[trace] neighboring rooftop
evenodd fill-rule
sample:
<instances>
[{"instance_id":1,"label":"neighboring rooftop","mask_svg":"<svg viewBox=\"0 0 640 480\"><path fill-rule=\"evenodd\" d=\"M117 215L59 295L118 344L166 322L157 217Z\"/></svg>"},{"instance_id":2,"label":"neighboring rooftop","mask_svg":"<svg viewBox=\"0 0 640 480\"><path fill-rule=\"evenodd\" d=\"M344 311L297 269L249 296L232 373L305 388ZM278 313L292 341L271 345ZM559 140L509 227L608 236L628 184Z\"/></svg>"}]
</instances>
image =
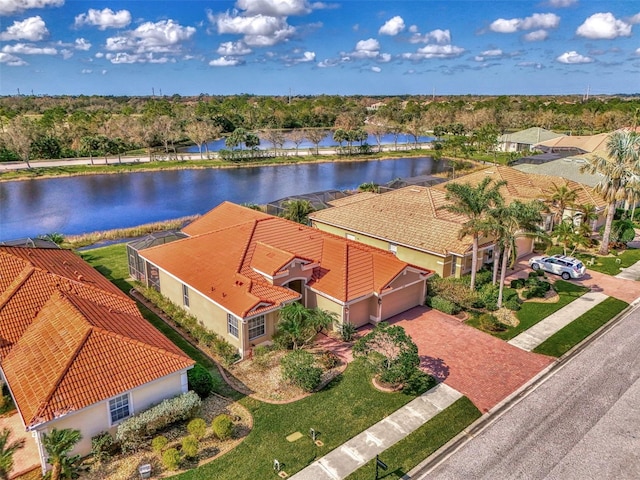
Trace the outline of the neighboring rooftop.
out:
<instances>
[{"instance_id":1,"label":"neighboring rooftop","mask_svg":"<svg viewBox=\"0 0 640 480\"><path fill-rule=\"evenodd\" d=\"M3 371L25 425L30 427L111 397L169 374L189 367L194 363L142 317L133 301L72 252L60 249L38 249L18 247L0 247L0 355Z\"/></svg>"},{"instance_id":2,"label":"neighboring rooftop","mask_svg":"<svg viewBox=\"0 0 640 480\"><path fill-rule=\"evenodd\" d=\"M606 152L606 142L610 134L608 133L588 136L564 136L538 143L535 146L544 152L550 152L571 151L580 154L584 154L598 152Z\"/></svg>"},{"instance_id":3,"label":"neighboring rooftop","mask_svg":"<svg viewBox=\"0 0 640 480\"><path fill-rule=\"evenodd\" d=\"M585 158L575 157L566 157L537 164L529 163L518 163L512 167L518 170L527 173L542 174L556 177L560 177L577 182L581 184L593 187L599 182L602 177L600 174L591 174L581 172L581 168L586 164Z\"/></svg>"},{"instance_id":4,"label":"neighboring rooftop","mask_svg":"<svg viewBox=\"0 0 640 480\"><path fill-rule=\"evenodd\" d=\"M564 134L560 134L540 127L533 127L520 131L503 135L498 138L498 143L513 143L531 145L565 136Z\"/></svg>"},{"instance_id":5,"label":"neighboring rooftop","mask_svg":"<svg viewBox=\"0 0 640 480\"><path fill-rule=\"evenodd\" d=\"M283 274L296 263L314 270L308 286L333 298L346 302L374 292L380 293L393 279L409 265L397 259L393 254L286 220L230 203L224 202L186 227L183 231L193 237L141 251L141 256L240 317L252 316L278 308L283 304L298 299L301 295L289 289L273 285L267 278Z\"/></svg>"}]
</instances>

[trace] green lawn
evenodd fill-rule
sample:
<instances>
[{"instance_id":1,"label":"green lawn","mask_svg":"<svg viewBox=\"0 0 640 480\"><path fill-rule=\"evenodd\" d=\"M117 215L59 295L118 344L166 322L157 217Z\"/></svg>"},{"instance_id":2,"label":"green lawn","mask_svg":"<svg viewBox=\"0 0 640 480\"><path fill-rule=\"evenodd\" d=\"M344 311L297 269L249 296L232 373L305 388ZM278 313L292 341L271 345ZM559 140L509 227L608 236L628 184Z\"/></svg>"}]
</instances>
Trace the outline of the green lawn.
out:
<instances>
[{"instance_id":1,"label":"green lawn","mask_svg":"<svg viewBox=\"0 0 640 480\"><path fill-rule=\"evenodd\" d=\"M604 257L579 253L575 255L585 263L587 268L602 273L610 275L617 275L620 271L621 268L626 268L640 261L640 249L626 249L617 256L610 256ZM587 262L592 258L596 260L593 265L589 265Z\"/></svg>"},{"instance_id":2,"label":"green lawn","mask_svg":"<svg viewBox=\"0 0 640 480\"><path fill-rule=\"evenodd\" d=\"M488 332L495 336L504 340L510 340L522 332L528 329L550 315L586 293L590 289L561 280L555 280L554 287L558 294L559 298L558 302L552 303L545 303L528 301L522 304L520 310L515 314L519 321L518 325L501 332ZM473 316L466 323L476 328L479 328L478 316Z\"/></svg>"},{"instance_id":3,"label":"green lawn","mask_svg":"<svg viewBox=\"0 0 640 480\"><path fill-rule=\"evenodd\" d=\"M272 469L274 459L280 460L285 471L291 475L342 444L357 434L381 420L414 398L402 393L383 393L372 387L370 366L362 360L357 360L348 366L345 372L321 391L294 403L279 405L262 403L248 397L240 401L251 410L254 417L254 428L247 438L235 449L216 460L197 469L180 475L178 479L212 479L239 480L277 478ZM307 435L310 428L314 428L324 443L322 447L315 446ZM295 432L300 432L305 436L294 442L288 442L285 437Z\"/></svg>"},{"instance_id":4,"label":"green lawn","mask_svg":"<svg viewBox=\"0 0 640 480\"><path fill-rule=\"evenodd\" d=\"M617 315L629 305L627 303L612 297L610 297L605 300L579 317L571 323L553 335L533 350L534 352L556 357L559 357L568 351Z\"/></svg>"},{"instance_id":5,"label":"green lawn","mask_svg":"<svg viewBox=\"0 0 640 480\"><path fill-rule=\"evenodd\" d=\"M382 453L379 457L389 468L380 478L389 480L394 479L402 479L406 473L446 443L482 415L468 398L463 397L411 434ZM352 474L346 478L349 480L372 480L375 476L375 460L372 460Z\"/></svg>"}]
</instances>

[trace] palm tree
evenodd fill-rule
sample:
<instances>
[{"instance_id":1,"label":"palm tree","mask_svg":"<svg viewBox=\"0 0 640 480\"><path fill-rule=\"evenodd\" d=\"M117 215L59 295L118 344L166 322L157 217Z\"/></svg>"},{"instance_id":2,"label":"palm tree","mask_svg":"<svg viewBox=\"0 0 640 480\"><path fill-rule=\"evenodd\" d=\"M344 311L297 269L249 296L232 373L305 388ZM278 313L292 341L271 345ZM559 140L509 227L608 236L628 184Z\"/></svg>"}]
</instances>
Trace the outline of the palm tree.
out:
<instances>
[{"instance_id":1,"label":"palm tree","mask_svg":"<svg viewBox=\"0 0 640 480\"><path fill-rule=\"evenodd\" d=\"M625 199L632 201L638 186L637 176L640 172L640 138L636 133L625 131L612 133L607 142L607 157L595 156L587 160L587 164L580 170L593 174L598 173L604 176L593 189L601 195L607 203L607 213L603 235L599 251L600 255L608 255L611 229L617 202Z\"/></svg>"},{"instance_id":2,"label":"palm tree","mask_svg":"<svg viewBox=\"0 0 640 480\"><path fill-rule=\"evenodd\" d=\"M308 215L316 210L308 200L294 200L296 199L284 202L284 211L281 216L289 220L306 225L308 224Z\"/></svg>"},{"instance_id":3,"label":"palm tree","mask_svg":"<svg viewBox=\"0 0 640 480\"><path fill-rule=\"evenodd\" d=\"M52 465L51 476L51 480L60 480L63 466L69 469L70 467L68 459L77 457L68 457L69 453L82 438L81 431L70 429L63 429L59 430L54 428L49 434L43 434L42 443L48 456L48 463Z\"/></svg>"},{"instance_id":4,"label":"palm tree","mask_svg":"<svg viewBox=\"0 0 640 480\"><path fill-rule=\"evenodd\" d=\"M547 196L545 202L553 214L553 224L556 225L563 221L565 211L567 207L573 206L577 198L577 191L571 189L565 185L558 186L556 183L552 183L552 188L547 192Z\"/></svg>"},{"instance_id":5,"label":"palm tree","mask_svg":"<svg viewBox=\"0 0 640 480\"><path fill-rule=\"evenodd\" d=\"M578 233L586 239L587 239L589 244L591 243L591 237L593 230L591 226L593 221L597 220L598 216L596 211L596 207L592 204L585 204L576 206L576 212L573 219L580 219L580 224L578 228Z\"/></svg>"},{"instance_id":6,"label":"palm tree","mask_svg":"<svg viewBox=\"0 0 640 480\"><path fill-rule=\"evenodd\" d=\"M15 452L24 446L25 440L23 439L9 443L8 444L8 439L11 433L11 429L5 428L0 432L0 480L9 480L9 475L13 466L13 457Z\"/></svg>"},{"instance_id":7,"label":"palm tree","mask_svg":"<svg viewBox=\"0 0 640 480\"><path fill-rule=\"evenodd\" d=\"M322 329L327 328L337 320L338 314L317 308L311 309L304 307L299 301L285 305L279 312L279 320L277 326L278 334L286 338L294 350L298 349L312 340Z\"/></svg>"},{"instance_id":8,"label":"palm tree","mask_svg":"<svg viewBox=\"0 0 640 480\"><path fill-rule=\"evenodd\" d=\"M486 176L476 187L467 183L447 182L446 187L447 192L445 198L452 203L439 207L453 213L465 216L468 220L462 224L458 234L460 240L469 234L472 238L472 263L470 289L474 291L477 266L479 235L486 231L486 216L489 209L503 204L503 198L499 191L502 186L506 185L505 181L496 182L490 186L492 179Z\"/></svg>"}]
</instances>

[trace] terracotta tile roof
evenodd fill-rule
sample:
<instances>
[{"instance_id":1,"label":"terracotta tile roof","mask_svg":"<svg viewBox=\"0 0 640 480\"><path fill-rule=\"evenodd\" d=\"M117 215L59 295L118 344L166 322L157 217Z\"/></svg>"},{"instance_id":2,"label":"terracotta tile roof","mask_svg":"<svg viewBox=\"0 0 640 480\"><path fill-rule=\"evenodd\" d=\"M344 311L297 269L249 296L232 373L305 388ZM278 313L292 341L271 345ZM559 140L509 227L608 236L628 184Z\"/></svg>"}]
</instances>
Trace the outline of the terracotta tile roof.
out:
<instances>
[{"instance_id":1,"label":"terracotta tile roof","mask_svg":"<svg viewBox=\"0 0 640 480\"><path fill-rule=\"evenodd\" d=\"M270 215L257 215L251 210L231 203L225 202L197 220L213 230L190 238L140 251L140 255L238 316L244 317L275 308L285 303L299 298L299 294L289 289L272 285L260 272L271 274L283 269L294 260L316 264L309 284L318 291L344 302L375 292L380 292L395 276L410 265L397 259L393 254Z\"/></svg>"},{"instance_id":2,"label":"terracotta tile roof","mask_svg":"<svg viewBox=\"0 0 640 480\"><path fill-rule=\"evenodd\" d=\"M458 238L459 226L466 221L466 217L454 214L441 208L450 202L446 199L446 182L432 187L411 186L377 195L361 202L314 212L309 216L312 220L417 249L445 256L449 252L461 255L471 250L472 241L470 237ZM565 185L578 192L578 203L591 204L600 207L606 206L601 196L595 193L592 188L567 179L544 175L538 175L519 171L510 167L495 166L466 175L452 181L468 183L475 185L488 175L496 181L507 180L507 185L500 190L508 203L514 200L527 201L537 199L543 199L553 187L553 182L558 186Z\"/></svg>"},{"instance_id":3,"label":"terracotta tile roof","mask_svg":"<svg viewBox=\"0 0 640 480\"><path fill-rule=\"evenodd\" d=\"M194 363L141 316L134 302L117 289L71 252L59 250L25 252L23 248L0 247L0 334L2 338L0 349L2 367L25 425L29 427L52 419L67 412L78 410L169 374L189 367Z\"/></svg>"}]
</instances>

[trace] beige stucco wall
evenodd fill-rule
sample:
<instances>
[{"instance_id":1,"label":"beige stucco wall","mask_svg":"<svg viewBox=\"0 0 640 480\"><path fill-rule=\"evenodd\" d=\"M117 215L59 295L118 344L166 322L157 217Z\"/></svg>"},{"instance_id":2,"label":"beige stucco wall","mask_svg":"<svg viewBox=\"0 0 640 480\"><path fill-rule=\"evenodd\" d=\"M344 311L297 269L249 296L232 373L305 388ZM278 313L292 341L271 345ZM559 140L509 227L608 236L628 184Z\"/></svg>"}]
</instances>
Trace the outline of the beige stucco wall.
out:
<instances>
[{"instance_id":1,"label":"beige stucco wall","mask_svg":"<svg viewBox=\"0 0 640 480\"><path fill-rule=\"evenodd\" d=\"M91 452L91 437L108 430L113 436L118 425L111 426L110 421L108 400L105 400L47 423L41 427L36 429L39 435L49 432L54 428L59 430L67 428L80 430L82 434L82 440L76 445L71 454L85 456ZM130 391L130 406L133 414L138 413L160 402L164 399L174 397L186 391L186 372L178 372L144 385Z\"/></svg>"},{"instance_id":2,"label":"beige stucco wall","mask_svg":"<svg viewBox=\"0 0 640 480\"><path fill-rule=\"evenodd\" d=\"M377 303L377 297L372 296L351 304L349 306L349 310L348 321L358 327L362 326L370 322L370 317L376 315ZM376 308L373 308L375 304Z\"/></svg>"},{"instance_id":3,"label":"beige stucco wall","mask_svg":"<svg viewBox=\"0 0 640 480\"><path fill-rule=\"evenodd\" d=\"M423 292L424 284L420 282L413 285L408 286L395 291L390 292L382 297L382 320L385 320L392 316L405 311L413 307L424 303Z\"/></svg>"}]
</instances>

